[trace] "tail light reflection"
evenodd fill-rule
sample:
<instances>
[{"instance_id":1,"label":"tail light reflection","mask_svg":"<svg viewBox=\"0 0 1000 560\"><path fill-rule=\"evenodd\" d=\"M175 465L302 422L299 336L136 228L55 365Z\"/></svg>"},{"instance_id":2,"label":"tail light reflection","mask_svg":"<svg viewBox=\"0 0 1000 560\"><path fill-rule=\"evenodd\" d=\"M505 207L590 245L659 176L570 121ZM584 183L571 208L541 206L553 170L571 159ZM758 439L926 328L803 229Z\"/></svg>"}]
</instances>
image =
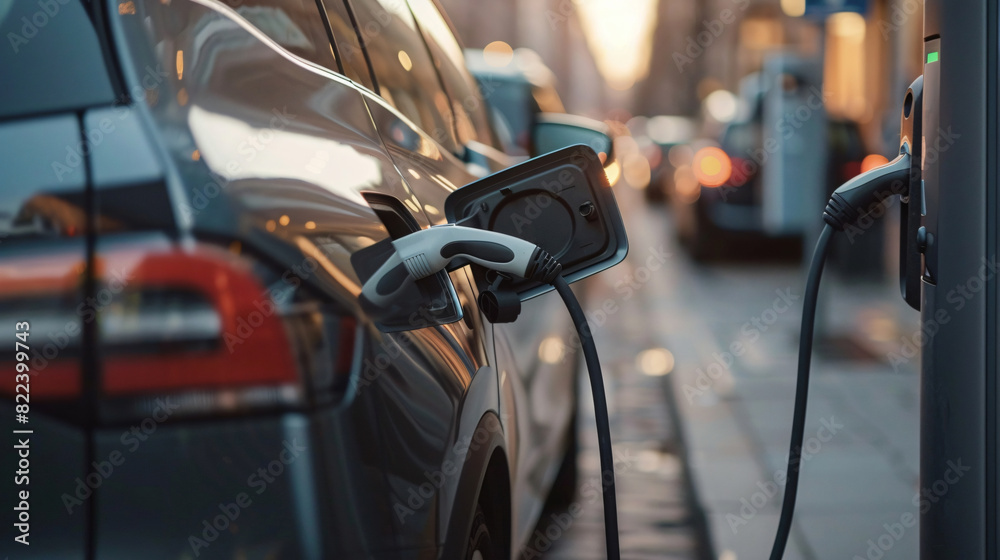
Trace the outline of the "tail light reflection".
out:
<instances>
[{"instance_id":1,"label":"tail light reflection","mask_svg":"<svg viewBox=\"0 0 1000 560\"><path fill-rule=\"evenodd\" d=\"M20 277L0 276L0 320L7 316L31 320L38 351L31 392L41 400L80 399L82 370L79 362L84 324L97 322L99 371L87 373L98 377L101 418L112 420L145 417L166 397L176 408L176 415L210 415L302 406L317 392L331 399L346 391L353 366L358 330L354 316L307 292L297 278L230 250L207 244L187 245L159 240L110 245L99 249L95 263L96 291L91 297L82 296L83 260L64 262L26 259L12 264ZM13 393L5 378L0 391ZM44 343L51 339L53 348L47 350ZM0 355L0 363L12 357Z\"/></svg>"}]
</instances>

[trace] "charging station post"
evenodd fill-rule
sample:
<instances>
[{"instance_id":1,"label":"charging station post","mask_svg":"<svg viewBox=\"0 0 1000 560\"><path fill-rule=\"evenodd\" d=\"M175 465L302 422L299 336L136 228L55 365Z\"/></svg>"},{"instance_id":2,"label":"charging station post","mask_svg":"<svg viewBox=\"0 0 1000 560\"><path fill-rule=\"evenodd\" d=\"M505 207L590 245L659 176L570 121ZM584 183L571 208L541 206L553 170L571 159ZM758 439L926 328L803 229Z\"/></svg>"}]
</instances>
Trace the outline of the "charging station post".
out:
<instances>
[{"instance_id":1,"label":"charging station post","mask_svg":"<svg viewBox=\"0 0 1000 560\"><path fill-rule=\"evenodd\" d=\"M926 211L923 220L926 243L922 281L921 326L935 322L940 327L933 336L922 336L920 490L930 492L937 500L920 509L920 560L984 559L998 556L997 371L998 294L996 278L980 278L984 260L997 253L1000 214L997 165L998 57L998 7L995 1L947 2L943 0L926 0L924 18L923 181ZM960 462L972 469L955 483L948 463ZM980 286L975 293L968 286Z\"/></svg>"}]
</instances>

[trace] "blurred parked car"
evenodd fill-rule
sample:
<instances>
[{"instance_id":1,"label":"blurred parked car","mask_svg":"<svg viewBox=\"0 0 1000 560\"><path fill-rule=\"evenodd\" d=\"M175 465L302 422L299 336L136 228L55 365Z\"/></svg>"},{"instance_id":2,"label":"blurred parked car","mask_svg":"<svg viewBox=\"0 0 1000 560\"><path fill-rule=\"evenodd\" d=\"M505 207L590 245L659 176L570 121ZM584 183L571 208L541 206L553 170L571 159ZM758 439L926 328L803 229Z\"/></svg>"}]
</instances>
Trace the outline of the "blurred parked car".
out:
<instances>
[{"instance_id":1,"label":"blurred parked car","mask_svg":"<svg viewBox=\"0 0 1000 560\"><path fill-rule=\"evenodd\" d=\"M532 145L532 129L541 114L565 114L566 110L556 88L556 79L554 73L545 64L539 55L529 49L519 48L514 51L509 61L497 60L495 55L488 55L481 49L465 49L468 70L475 77L496 121L501 140L510 146L509 151L523 155L535 155Z\"/></svg>"},{"instance_id":2,"label":"blurred parked car","mask_svg":"<svg viewBox=\"0 0 1000 560\"><path fill-rule=\"evenodd\" d=\"M31 557L43 558L514 558L526 542L553 486L574 488L575 352L566 344L572 327L555 293L532 300L514 325L487 325L476 308L477 289L467 268L439 276L434 292L413 299L411 314L389 328L359 305L360 273L351 257L381 241L443 222L445 196L481 175L508 165L454 34L433 1L243 0L233 6L213 0L61 0L46 26L0 54L6 85L0 92L0 325L26 324L28 362L15 354L13 341L3 351L0 414L13 421L15 384L30 384L30 470ZM0 11L0 26L6 38L42 15L36 2L13 2ZM17 471L16 454L3 452L0 462L5 473ZM553 137L589 140L551 124ZM15 381L15 363L31 368ZM4 525L10 532L14 516L8 508Z\"/></svg>"},{"instance_id":3,"label":"blurred parked car","mask_svg":"<svg viewBox=\"0 0 1000 560\"><path fill-rule=\"evenodd\" d=\"M650 166L651 176L649 185L645 192L647 200L658 202L668 202L674 189L674 176L678 166L690 161L690 144L697 128L694 119L679 116L659 115L649 118L637 117L630 121L629 126Z\"/></svg>"},{"instance_id":4,"label":"blurred parked car","mask_svg":"<svg viewBox=\"0 0 1000 560\"><path fill-rule=\"evenodd\" d=\"M520 48L513 51L511 59L502 65L491 55L480 49L466 49L467 67L478 83L489 108L502 145L506 152L524 157L542 155L576 140L587 131L598 133L597 138L612 134L610 128L602 122L576 115L567 114L557 90L555 75L544 63L537 53L528 49ZM602 154L607 167L613 164L613 154ZM565 136L558 131L565 131Z\"/></svg>"},{"instance_id":5,"label":"blurred parked car","mask_svg":"<svg viewBox=\"0 0 1000 560\"><path fill-rule=\"evenodd\" d=\"M764 191L764 169L775 158L755 160L753 154L770 153L764 149L764 126L762 122L761 98L749 101L756 104L740 118L726 124L718 142L703 139L692 143L687 160L675 173L673 190L674 208L680 240L697 260L737 253L745 254L748 249L789 247L793 249L790 253L797 255L801 234L769 235L764 225L763 209ZM876 164L885 160L866 159L867 154L857 122L832 118L827 123L827 156L824 195L829 196L840 184L861 172L863 163Z\"/></svg>"}]
</instances>

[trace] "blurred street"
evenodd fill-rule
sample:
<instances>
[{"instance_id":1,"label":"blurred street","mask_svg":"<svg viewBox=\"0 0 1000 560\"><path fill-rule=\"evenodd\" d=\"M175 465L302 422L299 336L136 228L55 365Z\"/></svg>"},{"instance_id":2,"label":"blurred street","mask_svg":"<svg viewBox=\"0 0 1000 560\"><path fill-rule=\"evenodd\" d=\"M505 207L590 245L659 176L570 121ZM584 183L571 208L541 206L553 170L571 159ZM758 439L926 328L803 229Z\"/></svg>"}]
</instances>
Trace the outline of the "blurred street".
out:
<instances>
[{"instance_id":1,"label":"blurred street","mask_svg":"<svg viewBox=\"0 0 1000 560\"><path fill-rule=\"evenodd\" d=\"M791 418L804 271L797 265L694 264L674 242L670 222L662 208L646 205L633 189L616 191L629 227L630 253L626 263L590 280L586 306L597 337L609 392L615 449L635 459L635 468L620 470L618 477L623 558L713 558L728 560L764 558L770 551L780 505ZM918 318L889 287L829 274L821 294L822 333L814 359L805 450L793 535L786 558L817 559L868 558L870 543L880 543L885 559L911 559L917 556L917 527L903 525L917 516L918 428L917 360L891 368L887 354L902 352L901 338L916 333ZM586 505L587 517L554 546L549 558L603 558L600 501ZM586 411L581 418L584 477L599 470L593 419ZM856 341L852 359L844 359L844 339ZM670 254L663 267L648 258L662 252ZM824 350L823 339L839 339L837 350ZM707 544L697 521L707 518ZM691 477L695 496L688 492L684 477ZM584 377L582 403L590 403Z\"/></svg>"}]
</instances>

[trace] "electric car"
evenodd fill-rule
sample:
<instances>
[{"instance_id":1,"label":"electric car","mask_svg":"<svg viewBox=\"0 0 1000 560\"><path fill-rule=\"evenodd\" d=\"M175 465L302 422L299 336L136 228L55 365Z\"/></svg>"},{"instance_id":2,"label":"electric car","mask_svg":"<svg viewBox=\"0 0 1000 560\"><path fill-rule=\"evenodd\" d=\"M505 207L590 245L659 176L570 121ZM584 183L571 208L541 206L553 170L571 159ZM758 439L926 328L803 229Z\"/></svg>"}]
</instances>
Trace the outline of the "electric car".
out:
<instances>
[{"instance_id":1,"label":"electric car","mask_svg":"<svg viewBox=\"0 0 1000 560\"><path fill-rule=\"evenodd\" d=\"M690 150L690 143L698 126L694 118L671 115L659 115L649 118L639 117L630 122L630 128L640 147L642 154L649 161L651 176L648 188L644 192L647 200L658 203L669 202L676 189L675 178L678 166L683 164L685 158L684 154Z\"/></svg>"},{"instance_id":2,"label":"electric car","mask_svg":"<svg viewBox=\"0 0 1000 560\"><path fill-rule=\"evenodd\" d=\"M573 488L576 356L569 339L572 326L556 295L547 293L525 304L517 323L494 326L484 321L476 305L478 289L468 267L443 275L394 324L373 316L359 300L362 282L355 254L389 238L444 222L445 197L456 189L507 164L454 34L433 0L103 0L0 3L0 28L11 44L0 51L0 264L0 320L8 341L1 354L0 414L19 430L16 453L1 454L7 494L27 504L4 513L4 543L23 533L31 548L5 550L40 558L515 558L530 535L558 476Z\"/></svg>"},{"instance_id":3,"label":"electric car","mask_svg":"<svg viewBox=\"0 0 1000 560\"><path fill-rule=\"evenodd\" d=\"M725 161L723 165L732 170L729 180L720 185L701 185L696 199L675 204L675 213L684 215L677 220L682 226L678 232L680 239L695 258L709 258L726 254L726 249L736 245L750 247L760 244L775 246L797 246L799 235L769 236L763 226L763 166L749 160L747 154L755 153L762 145L761 124L755 121L728 123L723 133L719 147L709 145L694 153L693 165L702 165L706 155ZM824 194L828 196L839 185L860 173L867 154L857 124L850 120L835 119L828 123L828 145L826 181Z\"/></svg>"},{"instance_id":4,"label":"electric car","mask_svg":"<svg viewBox=\"0 0 1000 560\"><path fill-rule=\"evenodd\" d=\"M611 127L598 120L567 113L556 87L556 77L536 52L526 48L517 48L506 64L500 65L481 49L465 49L466 66L478 84L483 96L501 148L507 153L518 160L545 154L577 142L589 143L602 159L605 171L614 186L620 173L615 152L608 140L613 134Z\"/></svg>"}]
</instances>

